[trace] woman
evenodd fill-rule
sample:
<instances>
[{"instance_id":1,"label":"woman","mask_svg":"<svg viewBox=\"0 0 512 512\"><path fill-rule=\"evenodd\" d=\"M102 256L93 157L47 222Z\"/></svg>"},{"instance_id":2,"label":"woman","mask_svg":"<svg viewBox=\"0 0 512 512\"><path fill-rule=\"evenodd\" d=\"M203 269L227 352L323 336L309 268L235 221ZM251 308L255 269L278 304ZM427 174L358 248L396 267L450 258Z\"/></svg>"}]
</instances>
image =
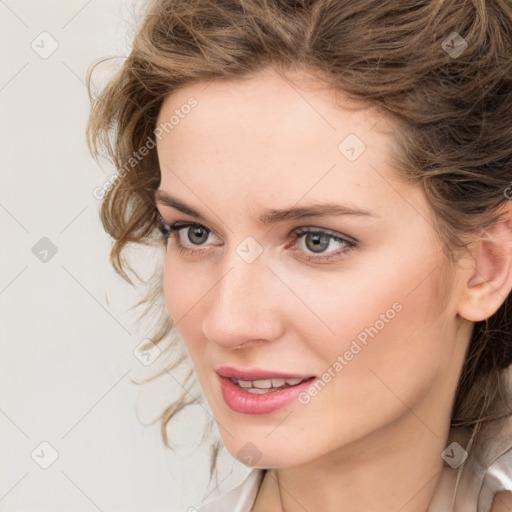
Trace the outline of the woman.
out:
<instances>
[{"instance_id":1,"label":"woman","mask_svg":"<svg viewBox=\"0 0 512 512\"><path fill-rule=\"evenodd\" d=\"M157 244L154 234L162 232L163 266L154 270L163 287L148 290L148 312L163 293L167 311L152 339L155 344L179 332L228 452L254 469L239 488L190 510L285 511L512 511L512 476L511 365L512 214L509 200L512 177L512 5L506 0L439 1L341 0L261 1L156 0L149 4L126 62L93 102L88 138L93 154L108 153L118 170L117 178L108 182L101 212L103 224L114 240L111 257L116 270L129 281L124 251L130 243ZM162 415L163 435L169 419L188 403L186 393ZM187 364L175 339L176 366Z\"/></svg>"}]
</instances>

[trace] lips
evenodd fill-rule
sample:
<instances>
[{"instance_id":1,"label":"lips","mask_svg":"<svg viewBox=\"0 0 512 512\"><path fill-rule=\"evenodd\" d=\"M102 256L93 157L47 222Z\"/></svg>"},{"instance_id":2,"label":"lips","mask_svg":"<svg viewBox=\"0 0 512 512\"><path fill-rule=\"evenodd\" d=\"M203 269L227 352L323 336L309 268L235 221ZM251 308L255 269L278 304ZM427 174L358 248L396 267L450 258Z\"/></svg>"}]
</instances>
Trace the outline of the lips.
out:
<instances>
[{"instance_id":1,"label":"lips","mask_svg":"<svg viewBox=\"0 0 512 512\"><path fill-rule=\"evenodd\" d=\"M309 387L314 376L305 374L294 374L255 369L251 370L245 370L228 367L218 367L215 372L219 375L222 394L226 403L232 410L245 414L268 414L284 407L294 400L302 391Z\"/></svg>"}]
</instances>

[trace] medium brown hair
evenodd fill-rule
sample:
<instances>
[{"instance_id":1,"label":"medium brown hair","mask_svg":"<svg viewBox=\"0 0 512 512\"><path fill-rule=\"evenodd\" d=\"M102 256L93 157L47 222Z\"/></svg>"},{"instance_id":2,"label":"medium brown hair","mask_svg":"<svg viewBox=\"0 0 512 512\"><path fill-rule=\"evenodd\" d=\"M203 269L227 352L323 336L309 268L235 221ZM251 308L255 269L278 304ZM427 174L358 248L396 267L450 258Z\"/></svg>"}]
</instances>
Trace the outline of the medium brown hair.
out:
<instances>
[{"instance_id":1,"label":"medium brown hair","mask_svg":"<svg viewBox=\"0 0 512 512\"><path fill-rule=\"evenodd\" d=\"M373 106L394 123L398 151L395 156L397 174L412 184L421 185L435 214L437 230L452 261L465 247L465 236L475 233L500 219L500 207L508 200L506 191L512 181L512 4L505 0L300 0L155 0L149 3L134 38L132 50L120 68L94 99L91 76L94 66L89 69L87 80L92 107L88 129L88 144L94 156L106 155L119 170L147 140L154 138L157 117L164 99L179 88L202 80L246 78L270 66L281 71L305 70L331 88ZM492 317L475 324L453 404L452 426L477 427L483 422L511 413L509 407L493 408L494 400L507 395L501 370L512 363L511 295ZM134 271L123 256L129 244L146 244L164 248L158 231L159 219L153 196L161 180L156 148L111 183L101 205L101 221L113 240L111 263L125 280L132 282L126 270ZM169 446L166 429L169 419L193 400L186 391L161 414L162 436ZM139 303L149 313L161 295L162 270L157 267L145 299ZM151 340L157 344L172 334L173 325L167 314L162 314ZM186 358L175 340L169 348L177 354L172 366L182 365Z\"/></svg>"}]
</instances>

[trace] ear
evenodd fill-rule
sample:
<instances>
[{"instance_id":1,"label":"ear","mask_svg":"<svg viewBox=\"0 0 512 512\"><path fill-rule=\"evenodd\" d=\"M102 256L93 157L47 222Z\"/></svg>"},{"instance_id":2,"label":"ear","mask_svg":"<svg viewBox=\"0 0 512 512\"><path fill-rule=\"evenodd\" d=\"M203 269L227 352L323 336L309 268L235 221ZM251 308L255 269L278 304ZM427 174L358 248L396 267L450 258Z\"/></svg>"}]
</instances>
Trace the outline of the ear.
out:
<instances>
[{"instance_id":1,"label":"ear","mask_svg":"<svg viewBox=\"0 0 512 512\"><path fill-rule=\"evenodd\" d=\"M465 259L462 284L463 288L458 310L459 315L469 321L476 322L484 320L492 316L499 308L510 293L512 288L512 212L511 201L507 201L497 210L503 214L497 222L480 232L475 238Z\"/></svg>"}]
</instances>

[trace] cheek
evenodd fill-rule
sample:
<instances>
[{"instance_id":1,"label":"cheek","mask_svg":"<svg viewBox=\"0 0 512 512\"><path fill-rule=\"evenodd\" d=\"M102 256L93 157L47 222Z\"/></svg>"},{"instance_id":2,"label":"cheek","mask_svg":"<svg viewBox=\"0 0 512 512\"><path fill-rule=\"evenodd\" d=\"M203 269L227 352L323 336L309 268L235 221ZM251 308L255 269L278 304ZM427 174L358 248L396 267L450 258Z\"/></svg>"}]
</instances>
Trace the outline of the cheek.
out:
<instances>
[{"instance_id":1,"label":"cheek","mask_svg":"<svg viewBox=\"0 0 512 512\"><path fill-rule=\"evenodd\" d=\"M372 297L372 306L358 310L347 301L347 315L338 320L337 327L341 334L336 345L324 346L321 356L324 364L317 389L307 396L302 395L298 411L310 417L330 417L329 421L322 422L322 431L326 441L334 439L353 440L364 436L391 423L418 404L435 384L440 375L443 358L443 335L445 331L445 319L437 317L436 309L431 302L432 297L428 285L422 292L418 290L408 296L396 289Z\"/></svg>"},{"instance_id":2,"label":"cheek","mask_svg":"<svg viewBox=\"0 0 512 512\"><path fill-rule=\"evenodd\" d=\"M186 342L189 338L189 326L194 325L193 319L196 314L198 309L197 304L201 297L205 292L204 284L198 283L198 278L194 279L194 274L186 267L182 265L169 253L166 257L163 280L163 289L165 301L167 309L176 329L182 336Z\"/></svg>"},{"instance_id":3,"label":"cheek","mask_svg":"<svg viewBox=\"0 0 512 512\"><path fill-rule=\"evenodd\" d=\"M450 313L447 308L442 310L442 292L447 288L446 276L442 274L441 267L427 263L406 266L391 261L387 264L382 261L377 272L367 271L356 279L345 279L342 286L346 293L331 290L318 297L315 303L323 318L336 334L322 340L317 337L311 345L328 369L338 362L332 372L344 375L343 380L348 380L345 384L356 390L362 382L365 387L369 386L369 380L375 384L367 390L377 391L385 387L378 377L408 393L417 382L419 388L423 379L428 380L437 370L443 360L443 354L449 351L450 340L445 340Z\"/></svg>"},{"instance_id":4,"label":"cheek","mask_svg":"<svg viewBox=\"0 0 512 512\"><path fill-rule=\"evenodd\" d=\"M438 374L453 341L447 338L447 325L449 321L449 312L440 313L438 296L440 274L433 273L425 280L426 272L414 272L399 281L380 282L366 302L361 300L358 308L347 302L346 321L344 326L338 323L340 331L345 328L346 335L337 347L337 354L343 356L342 367L336 387L343 401L348 400L364 413L368 411L368 406L391 412L395 406L402 407L402 401L409 404L416 402L427 390ZM349 388L352 396L348 398L341 392ZM423 281L421 285L415 288L413 284Z\"/></svg>"},{"instance_id":5,"label":"cheek","mask_svg":"<svg viewBox=\"0 0 512 512\"><path fill-rule=\"evenodd\" d=\"M169 255L167 254L165 259L163 281L163 291L167 309L175 325L180 318L180 309L183 305L183 302L179 300L179 297L183 292L182 284L178 278L179 275L175 271L174 265L171 264Z\"/></svg>"},{"instance_id":6,"label":"cheek","mask_svg":"<svg viewBox=\"0 0 512 512\"><path fill-rule=\"evenodd\" d=\"M378 266L364 265L362 270L341 274L337 278L329 276L324 280L318 279L313 288L310 281L294 278L293 285L294 290L299 290L302 301L306 304L317 314L318 320L309 314L295 320L294 325L300 322L300 330L322 360L333 363L333 358L352 348L355 352L359 350L354 341L363 349L380 357L387 351L389 355L396 350L400 352L404 346L410 344L433 328L440 311L440 284L442 277L438 270L432 271L435 266L417 265L397 265L396 261L381 261ZM289 283L292 276L287 276Z\"/></svg>"}]
</instances>

